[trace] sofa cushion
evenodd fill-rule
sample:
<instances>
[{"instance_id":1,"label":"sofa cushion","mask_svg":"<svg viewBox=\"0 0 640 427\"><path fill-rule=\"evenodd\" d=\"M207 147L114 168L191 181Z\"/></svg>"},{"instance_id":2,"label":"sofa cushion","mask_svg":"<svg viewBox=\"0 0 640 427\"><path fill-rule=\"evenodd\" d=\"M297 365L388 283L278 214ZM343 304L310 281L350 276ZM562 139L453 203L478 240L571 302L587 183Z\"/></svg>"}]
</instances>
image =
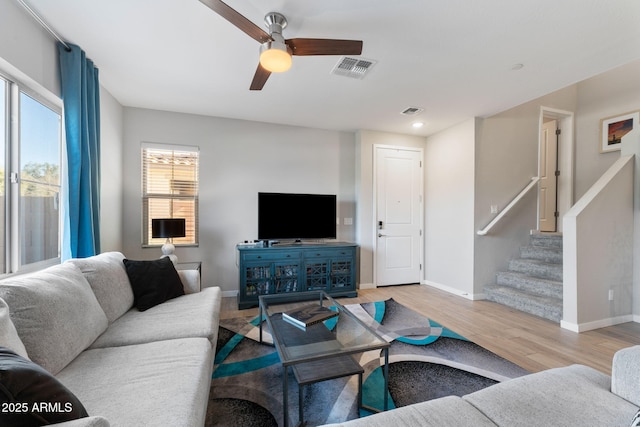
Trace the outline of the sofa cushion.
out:
<instances>
[{"instance_id":1,"label":"sofa cushion","mask_svg":"<svg viewBox=\"0 0 640 427\"><path fill-rule=\"evenodd\" d=\"M99 416L90 416L88 417L79 419L55 424L55 427L111 427L111 425L107 419L103 417Z\"/></svg>"},{"instance_id":2,"label":"sofa cushion","mask_svg":"<svg viewBox=\"0 0 640 427\"><path fill-rule=\"evenodd\" d=\"M219 287L209 287L200 292L179 297L168 301L143 312L141 312L134 308L111 324L107 331L92 344L92 348L100 348L145 343L155 341L178 338L199 337L207 338L214 347L217 339L221 298L221 291Z\"/></svg>"},{"instance_id":3,"label":"sofa cushion","mask_svg":"<svg viewBox=\"0 0 640 427\"><path fill-rule=\"evenodd\" d=\"M205 338L188 338L128 346L87 350L57 375L58 379L79 397L90 414L100 415L111 421L114 426L163 426L182 427L203 426L208 399L213 359L213 350Z\"/></svg>"},{"instance_id":4,"label":"sofa cushion","mask_svg":"<svg viewBox=\"0 0 640 427\"><path fill-rule=\"evenodd\" d=\"M80 269L89 283L109 322L112 322L129 310L133 306L134 296L123 261L125 257L121 252L106 252L95 256L86 258L71 259L66 262L76 265Z\"/></svg>"},{"instance_id":5,"label":"sofa cushion","mask_svg":"<svg viewBox=\"0 0 640 427\"><path fill-rule=\"evenodd\" d=\"M23 344L18 335L14 325L10 318L9 308L4 300L0 299L0 346L8 348L12 350L23 357L28 358L28 354Z\"/></svg>"},{"instance_id":6,"label":"sofa cushion","mask_svg":"<svg viewBox=\"0 0 640 427\"><path fill-rule=\"evenodd\" d=\"M387 427L391 426L398 427L459 427L464 426L485 427L495 427L494 423L468 403L455 395L410 405L384 412L338 424L329 424L325 426L374 427Z\"/></svg>"},{"instance_id":7,"label":"sofa cushion","mask_svg":"<svg viewBox=\"0 0 640 427\"><path fill-rule=\"evenodd\" d=\"M147 261L140 261L125 259L123 260L130 283L133 290L134 298L134 304L140 311L144 311L168 300L185 294L182 283L173 263L168 257L158 259Z\"/></svg>"},{"instance_id":8,"label":"sofa cushion","mask_svg":"<svg viewBox=\"0 0 640 427\"><path fill-rule=\"evenodd\" d=\"M11 318L31 360L55 375L93 342L108 326L107 318L85 278L78 268L71 264L64 264L51 267L35 273L19 276L13 276L0 281L0 298L4 299L10 308Z\"/></svg>"},{"instance_id":9,"label":"sofa cushion","mask_svg":"<svg viewBox=\"0 0 640 427\"><path fill-rule=\"evenodd\" d=\"M0 425L7 426L35 426L72 420L88 416L88 415L80 400L46 370L9 349L0 347L0 417Z\"/></svg>"},{"instance_id":10,"label":"sofa cushion","mask_svg":"<svg viewBox=\"0 0 640 427\"><path fill-rule=\"evenodd\" d=\"M610 392L610 377L589 367L580 365L573 365L568 367L552 369L506 381L462 397L478 409L499 426L512 427L537 425L546 426L627 426L638 408L634 405Z\"/></svg>"}]
</instances>

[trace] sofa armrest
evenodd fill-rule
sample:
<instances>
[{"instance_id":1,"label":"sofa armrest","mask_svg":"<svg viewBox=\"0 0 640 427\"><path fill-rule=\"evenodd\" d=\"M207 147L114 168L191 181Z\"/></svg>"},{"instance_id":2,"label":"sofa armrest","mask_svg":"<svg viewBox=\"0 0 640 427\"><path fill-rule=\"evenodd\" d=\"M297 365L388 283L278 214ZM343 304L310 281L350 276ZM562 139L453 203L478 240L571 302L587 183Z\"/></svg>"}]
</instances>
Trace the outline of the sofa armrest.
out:
<instances>
[{"instance_id":1,"label":"sofa armrest","mask_svg":"<svg viewBox=\"0 0 640 427\"><path fill-rule=\"evenodd\" d=\"M108 420L100 416L92 416L88 417L82 418L76 420L70 421L54 424L51 426L60 427L110 427Z\"/></svg>"},{"instance_id":2,"label":"sofa armrest","mask_svg":"<svg viewBox=\"0 0 640 427\"><path fill-rule=\"evenodd\" d=\"M183 286L185 294L188 294L200 292L201 288L200 277L200 272L196 270L177 270Z\"/></svg>"},{"instance_id":3,"label":"sofa armrest","mask_svg":"<svg viewBox=\"0 0 640 427\"><path fill-rule=\"evenodd\" d=\"M634 346L617 351L614 356L612 366L612 378L611 391L617 395L640 407L640 346Z\"/></svg>"}]
</instances>

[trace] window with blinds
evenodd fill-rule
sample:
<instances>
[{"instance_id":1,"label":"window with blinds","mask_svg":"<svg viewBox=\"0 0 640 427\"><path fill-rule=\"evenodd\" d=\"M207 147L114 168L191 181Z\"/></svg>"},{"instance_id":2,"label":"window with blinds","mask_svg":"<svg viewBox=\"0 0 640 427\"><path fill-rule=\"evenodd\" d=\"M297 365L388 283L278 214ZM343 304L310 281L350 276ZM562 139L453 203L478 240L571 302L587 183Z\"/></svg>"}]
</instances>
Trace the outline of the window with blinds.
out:
<instances>
[{"instance_id":1,"label":"window with blinds","mask_svg":"<svg viewBox=\"0 0 640 427\"><path fill-rule=\"evenodd\" d=\"M179 146L169 146L158 144L142 144L142 169L143 239L143 245L164 245L166 238L152 238L152 218L184 218L186 227L186 237L172 239L175 245L191 245L198 244L198 165L199 151L197 147Z\"/></svg>"}]
</instances>

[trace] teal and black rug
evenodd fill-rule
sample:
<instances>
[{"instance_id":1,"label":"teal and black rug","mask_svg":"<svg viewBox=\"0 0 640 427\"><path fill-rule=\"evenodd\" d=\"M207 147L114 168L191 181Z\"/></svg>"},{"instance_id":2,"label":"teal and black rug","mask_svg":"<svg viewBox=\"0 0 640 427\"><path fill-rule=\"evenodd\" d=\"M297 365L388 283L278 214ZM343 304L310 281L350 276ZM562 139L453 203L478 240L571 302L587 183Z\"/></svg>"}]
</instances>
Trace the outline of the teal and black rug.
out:
<instances>
[{"instance_id":1,"label":"teal and black rug","mask_svg":"<svg viewBox=\"0 0 640 427\"><path fill-rule=\"evenodd\" d=\"M390 408L397 407L450 395L462 396L504 380L528 374L524 369L475 344L451 330L390 299L373 303L347 305L345 306L391 343L389 354L389 384L388 389ZM283 369L274 345L259 342L259 319L255 317L221 320L206 426L277 426L282 424L282 382ZM308 385L304 390L304 410L306 425L311 426L343 421L368 415L367 411L357 411L357 376ZM365 371L363 378L363 403L381 410L383 400L382 351L375 351L356 356ZM292 374L289 379L289 411L291 423L298 421L298 387ZM266 333L265 340L270 341L271 337Z\"/></svg>"}]
</instances>

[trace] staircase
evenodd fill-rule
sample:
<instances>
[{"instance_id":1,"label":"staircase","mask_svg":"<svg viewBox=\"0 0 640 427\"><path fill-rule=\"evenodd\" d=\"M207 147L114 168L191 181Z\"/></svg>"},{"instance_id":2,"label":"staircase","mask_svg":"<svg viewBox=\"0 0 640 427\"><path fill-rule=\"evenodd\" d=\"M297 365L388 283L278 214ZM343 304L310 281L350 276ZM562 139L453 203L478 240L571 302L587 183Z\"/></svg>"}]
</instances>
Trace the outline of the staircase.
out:
<instances>
[{"instance_id":1,"label":"staircase","mask_svg":"<svg viewBox=\"0 0 640 427\"><path fill-rule=\"evenodd\" d=\"M560 323L563 309L562 262L562 235L558 234L536 233L531 235L529 245L520 249L520 258L510 260L508 271L500 272L496 274L496 284L485 286L486 299L528 313Z\"/></svg>"}]
</instances>

